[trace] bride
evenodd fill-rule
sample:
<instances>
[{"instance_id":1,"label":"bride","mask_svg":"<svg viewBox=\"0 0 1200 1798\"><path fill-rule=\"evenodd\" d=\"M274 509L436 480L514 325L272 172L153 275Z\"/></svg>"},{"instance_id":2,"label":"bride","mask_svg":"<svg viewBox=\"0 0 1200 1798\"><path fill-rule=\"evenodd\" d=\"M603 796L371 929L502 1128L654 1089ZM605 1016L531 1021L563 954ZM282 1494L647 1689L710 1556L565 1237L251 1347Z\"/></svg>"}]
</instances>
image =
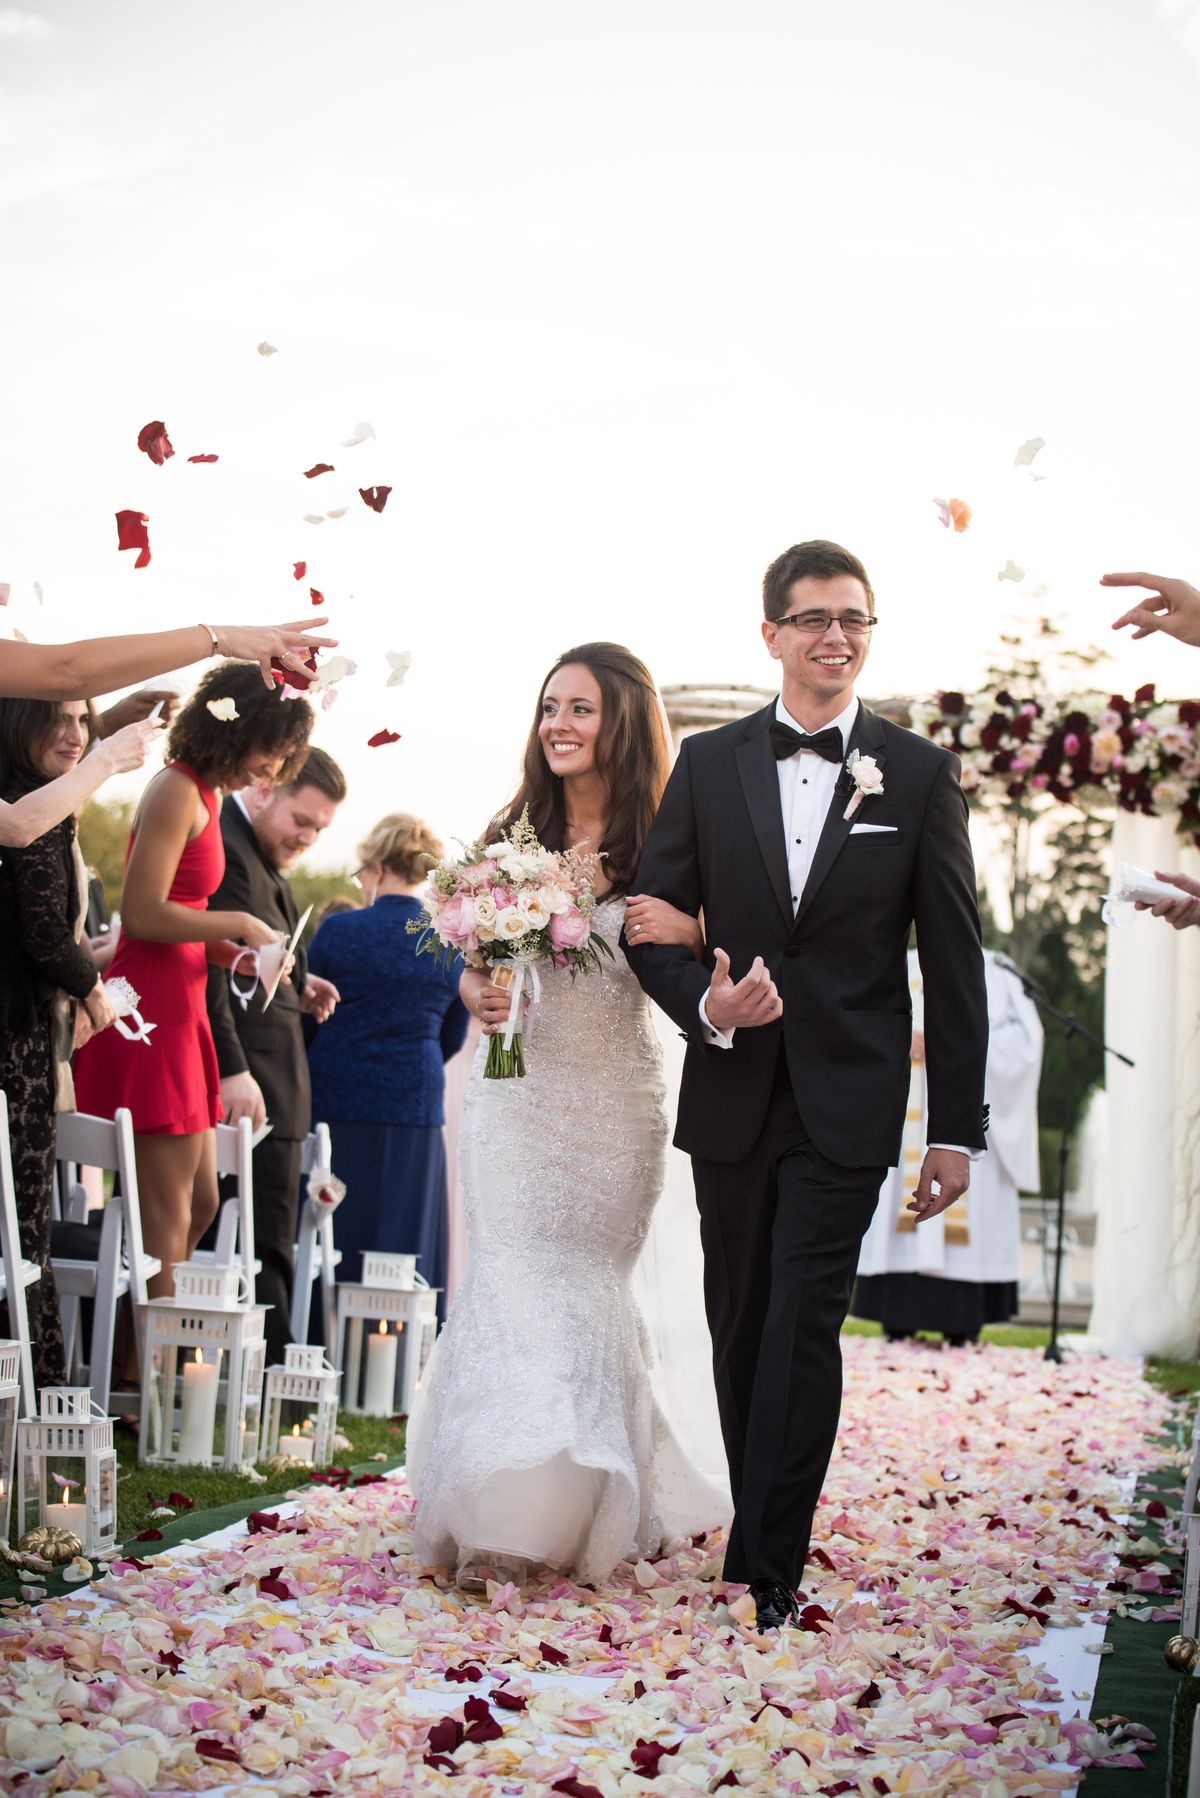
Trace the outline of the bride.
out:
<instances>
[{"instance_id":1,"label":"bride","mask_svg":"<svg viewBox=\"0 0 1200 1798\"><path fill-rule=\"evenodd\" d=\"M467 1275L426 1372L408 1430L408 1479L418 1499L414 1546L424 1564L454 1566L460 1589L485 1590L488 1577L522 1581L533 1566L568 1571L597 1584L623 1559L654 1553L665 1538L709 1529L729 1516L729 1503L689 1463L653 1398L642 1322L629 1285L662 1184L667 1135L661 1057L648 1003L618 948L630 882L667 778L669 751L661 702L645 665L618 644L591 643L564 653L542 683L517 797L489 827L489 839L512 825L526 806L540 841L549 849L589 848L603 855L594 924L615 950L615 959L589 975L543 966L541 997L527 1022L526 1078L484 1081L482 1044L467 1089L459 1146L470 1249ZM504 1026L510 999L483 972L467 971L460 994L489 1036ZM653 899L638 899L639 917L679 942L698 940L698 922Z\"/></svg>"}]
</instances>

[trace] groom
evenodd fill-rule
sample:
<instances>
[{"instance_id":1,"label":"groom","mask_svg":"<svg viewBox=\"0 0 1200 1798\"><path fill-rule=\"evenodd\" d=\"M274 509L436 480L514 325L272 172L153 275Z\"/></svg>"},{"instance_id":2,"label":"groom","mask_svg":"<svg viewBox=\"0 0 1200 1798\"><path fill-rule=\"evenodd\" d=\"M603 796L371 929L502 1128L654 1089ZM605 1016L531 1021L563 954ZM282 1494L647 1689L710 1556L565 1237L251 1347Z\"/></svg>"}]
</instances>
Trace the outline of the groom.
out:
<instances>
[{"instance_id":1,"label":"groom","mask_svg":"<svg viewBox=\"0 0 1200 1798\"><path fill-rule=\"evenodd\" d=\"M954 755L873 715L854 696L874 622L874 597L862 562L836 544L819 540L791 547L765 573L763 639L782 672L782 695L755 716L685 739L643 853L634 888L703 918L708 947L702 964L680 946L624 944L638 981L689 1038L674 1141L692 1157L705 1261L705 1296L720 1417L736 1509L723 1569L727 1579L751 1586L760 1630L793 1621L816 1507L835 1440L841 1399L841 1333L861 1243L888 1168L898 1162L908 1092L911 1015L905 948L914 923L924 981L929 1147L910 1208L919 1221L939 1214L967 1189L970 1158L984 1150L985 982L966 809Z\"/></svg>"}]
</instances>

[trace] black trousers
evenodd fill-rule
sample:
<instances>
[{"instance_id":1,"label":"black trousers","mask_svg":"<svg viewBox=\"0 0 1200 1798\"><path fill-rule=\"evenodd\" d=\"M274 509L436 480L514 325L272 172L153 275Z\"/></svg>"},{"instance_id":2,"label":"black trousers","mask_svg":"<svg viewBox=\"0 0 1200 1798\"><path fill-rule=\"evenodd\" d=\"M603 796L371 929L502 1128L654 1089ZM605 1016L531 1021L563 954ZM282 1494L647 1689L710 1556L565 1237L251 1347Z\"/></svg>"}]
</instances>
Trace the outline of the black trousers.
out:
<instances>
[{"instance_id":1,"label":"black trousers","mask_svg":"<svg viewBox=\"0 0 1200 1798\"><path fill-rule=\"evenodd\" d=\"M253 1151L254 1222L256 1258L262 1262L261 1270L256 1279L256 1302L270 1306L265 1321L267 1365L283 1363L285 1346L291 1340L290 1323L302 1142L279 1138L271 1133ZM232 1178L221 1181L222 1200L236 1191Z\"/></svg>"},{"instance_id":2,"label":"black trousers","mask_svg":"<svg viewBox=\"0 0 1200 1798\"><path fill-rule=\"evenodd\" d=\"M792 1094L781 1052L781 1071L763 1130L749 1157L733 1166L692 1158L705 1264L705 1304L713 1343L715 1386L736 1511L723 1567L729 1581L776 1580L794 1591L802 1581L814 1514L836 1438L842 1391L840 1330L848 1310L860 1246L874 1211L886 1167L843 1168L823 1158L809 1139ZM847 1097L847 1133L854 1129L852 1096Z\"/></svg>"}]
</instances>

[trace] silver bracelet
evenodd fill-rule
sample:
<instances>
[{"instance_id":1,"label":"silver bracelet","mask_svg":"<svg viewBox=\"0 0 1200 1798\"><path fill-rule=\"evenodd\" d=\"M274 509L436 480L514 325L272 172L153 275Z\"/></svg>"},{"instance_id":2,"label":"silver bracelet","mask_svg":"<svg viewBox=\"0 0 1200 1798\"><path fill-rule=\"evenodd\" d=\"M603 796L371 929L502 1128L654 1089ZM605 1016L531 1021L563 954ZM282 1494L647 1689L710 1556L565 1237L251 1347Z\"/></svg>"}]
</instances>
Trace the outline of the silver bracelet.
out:
<instances>
[{"instance_id":1,"label":"silver bracelet","mask_svg":"<svg viewBox=\"0 0 1200 1798\"><path fill-rule=\"evenodd\" d=\"M207 632L211 640L211 646L210 656L216 656L220 654L217 634L211 625L201 622L199 627Z\"/></svg>"}]
</instances>

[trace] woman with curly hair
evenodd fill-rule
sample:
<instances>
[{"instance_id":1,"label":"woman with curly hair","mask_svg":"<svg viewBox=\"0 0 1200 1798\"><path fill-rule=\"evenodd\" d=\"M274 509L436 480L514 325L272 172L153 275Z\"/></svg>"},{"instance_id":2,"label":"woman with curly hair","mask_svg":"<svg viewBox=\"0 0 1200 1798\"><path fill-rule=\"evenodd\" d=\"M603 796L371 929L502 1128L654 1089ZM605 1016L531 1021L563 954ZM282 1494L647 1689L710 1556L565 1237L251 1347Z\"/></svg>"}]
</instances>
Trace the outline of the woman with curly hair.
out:
<instances>
[{"instance_id":1,"label":"woman with curly hair","mask_svg":"<svg viewBox=\"0 0 1200 1798\"><path fill-rule=\"evenodd\" d=\"M150 1048L110 1032L103 1045L89 1043L77 1058L75 1080L79 1110L110 1118L124 1105L132 1112L144 1240L147 1252L161 1260L161 1271L148 1283L151 1297L171 1296L174 1264L189 1259L218 1206L214 1128L220 1116L218 1067L206 1008L207 963L230 966L242 948L260 948L280 938L274 928L248 913L207 910L225 868L217 792L239 789L257 780L288 781L303 764L312 723L311 707L301 698L283 704L253 664L225 662L207 671L171 729L167 744L169 763L148 785L133 822L122 900L122 934L107 977L124 977L140 995L140 1010L155 1026Z\"/></svg>"}]
</instances>

